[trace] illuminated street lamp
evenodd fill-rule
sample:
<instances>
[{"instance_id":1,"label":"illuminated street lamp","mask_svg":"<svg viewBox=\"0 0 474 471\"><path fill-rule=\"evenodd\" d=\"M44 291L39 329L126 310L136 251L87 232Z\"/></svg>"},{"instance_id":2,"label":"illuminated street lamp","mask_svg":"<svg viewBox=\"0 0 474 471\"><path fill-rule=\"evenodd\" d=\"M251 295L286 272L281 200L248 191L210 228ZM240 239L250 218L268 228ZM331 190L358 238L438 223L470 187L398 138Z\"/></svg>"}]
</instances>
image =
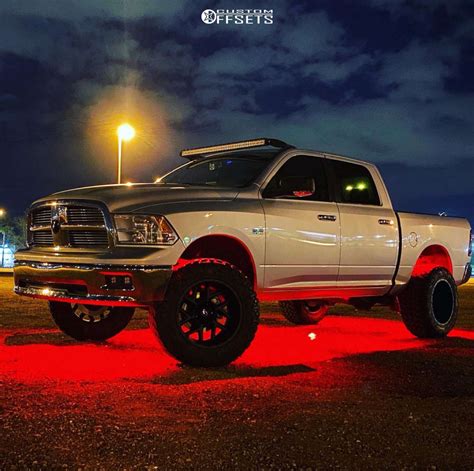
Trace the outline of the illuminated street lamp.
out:
<instances>
[{"instance_id":1,"label":"illuminated street lamp","mask_svg":"<svg viewBox=\"0 0 474 471\"><path fill-rule=\"evenodd\" d=\"M1 208L0 209L0 218L3 218L6 214L6 213L5 209Z\"/></svg>"},{"instance_id":2,"label":"illuminated street lamp","mask_svg":"<svg viewBox=\"0 0 474 471\"><path fill-rule=\"evenodd\" d=\"M121 183L122 167L122 145L123 141L130 141L135 135L135 130L129 123L124 123L117 128L118 144L118 156L117 179L117 183L119 184Z\"/></svg>"}]
</instances>

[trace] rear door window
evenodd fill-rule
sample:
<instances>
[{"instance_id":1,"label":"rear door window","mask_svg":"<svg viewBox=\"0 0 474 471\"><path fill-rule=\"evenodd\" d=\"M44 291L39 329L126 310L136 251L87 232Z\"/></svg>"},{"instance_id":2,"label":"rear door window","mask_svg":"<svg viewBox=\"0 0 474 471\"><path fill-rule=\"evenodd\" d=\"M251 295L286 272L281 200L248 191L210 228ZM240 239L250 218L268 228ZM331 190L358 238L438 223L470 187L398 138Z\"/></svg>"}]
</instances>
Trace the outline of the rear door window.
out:
<instances>
[{"instance_id":1,"label":"rear door window","mask_svg":"<svg viewBox=\"0 0 474 471\"><path fill-rule=\"evenodd\" d=\"M344 203L366 205L381 205L380 200L375 183L368 169L361 165L343 161L328 159L335 182L335 194L337 202Z\"/></svg>"}]
</instances>

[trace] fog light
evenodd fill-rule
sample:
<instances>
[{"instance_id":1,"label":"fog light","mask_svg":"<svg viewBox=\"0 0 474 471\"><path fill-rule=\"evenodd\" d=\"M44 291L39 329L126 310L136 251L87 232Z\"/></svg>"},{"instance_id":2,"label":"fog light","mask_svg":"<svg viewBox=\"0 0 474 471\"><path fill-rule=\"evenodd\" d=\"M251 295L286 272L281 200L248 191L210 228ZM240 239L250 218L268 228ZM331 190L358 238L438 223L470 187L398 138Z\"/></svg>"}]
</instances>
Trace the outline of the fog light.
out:
<instances>
[{"instance_id":1,"label":"fog light","mask_svg":"<svg viewBox=\"0 0 474 471\"><path fill-rule=\"evenodd\" d=\"M112 290L133 290L134 288L132 277L129 275L105 275L105 279L106 283L103 287L103 289Z\"/></svg>"}]
</instances>

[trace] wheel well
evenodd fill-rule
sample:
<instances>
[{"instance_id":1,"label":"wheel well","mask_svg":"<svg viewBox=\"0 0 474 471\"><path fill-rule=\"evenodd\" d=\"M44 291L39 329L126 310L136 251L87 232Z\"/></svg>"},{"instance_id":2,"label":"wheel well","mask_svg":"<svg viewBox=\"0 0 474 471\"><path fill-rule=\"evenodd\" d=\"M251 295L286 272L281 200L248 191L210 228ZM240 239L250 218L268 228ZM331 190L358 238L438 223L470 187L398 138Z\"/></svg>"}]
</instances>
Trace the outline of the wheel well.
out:
<instances>
[{"instance_id":1,"label":"wheel well","mask_svg":"<svg viewBox=\"0 0 474 471\"><path fill-rule=\"evenodd\" d=\"M435 268L441 267L447 269L452 275L453 271L452 262L448 252L445 248L439 245L432 245L423 250L418 259L413 269L412 275L413 277L422 276L430 272Z\"/></svg>"},{"instance_id":2,"label":"wheel well","mask_svg":"<svg viewBox=\"0 0 474 471\"><path fill-rule=\"evenodd\" d=\"M253 258L248 248L238 239L234 237L226 235L209 235L198 239L188 246L180 258L177 265L179 266L193 260L205 258L208 259L216 259L225 261L235 266L245 274L253 286L255 286L256 277L255 272L255 266Z\"/></svg>"}]
</instances>

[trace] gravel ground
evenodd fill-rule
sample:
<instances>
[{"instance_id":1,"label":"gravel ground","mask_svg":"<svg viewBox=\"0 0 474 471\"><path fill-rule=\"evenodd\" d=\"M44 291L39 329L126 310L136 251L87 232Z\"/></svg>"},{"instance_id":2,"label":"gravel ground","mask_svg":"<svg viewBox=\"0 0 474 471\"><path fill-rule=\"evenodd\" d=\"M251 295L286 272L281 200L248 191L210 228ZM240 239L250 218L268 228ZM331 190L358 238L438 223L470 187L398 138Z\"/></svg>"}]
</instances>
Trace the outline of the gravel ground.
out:
<instances>
[{"instance_id":1,"label":"gravel ground","mask_svg":"<svg viewBox=\"0 0 474 471\"><path fill-rule=\"evenodd\" d=\"M473 330L457 330L445 341L421 341L410 336L399 321L380 318L329 316L317 327L294 327L285 322L271 306L266 306L256 340L242 358L228 368L211 370L183 368L165 354L148 330L142 329L140 323L104 344L78 344L50 328L32 328L3 322L0 331L0 469L326 469L474 469L473 441L474 403ZM28 315L44 316L44 304L27 305ZM2 298L0 317L9 309ZM314 342L307 335L312 332L317 333Z\"/></svg>"}]
</instances>

